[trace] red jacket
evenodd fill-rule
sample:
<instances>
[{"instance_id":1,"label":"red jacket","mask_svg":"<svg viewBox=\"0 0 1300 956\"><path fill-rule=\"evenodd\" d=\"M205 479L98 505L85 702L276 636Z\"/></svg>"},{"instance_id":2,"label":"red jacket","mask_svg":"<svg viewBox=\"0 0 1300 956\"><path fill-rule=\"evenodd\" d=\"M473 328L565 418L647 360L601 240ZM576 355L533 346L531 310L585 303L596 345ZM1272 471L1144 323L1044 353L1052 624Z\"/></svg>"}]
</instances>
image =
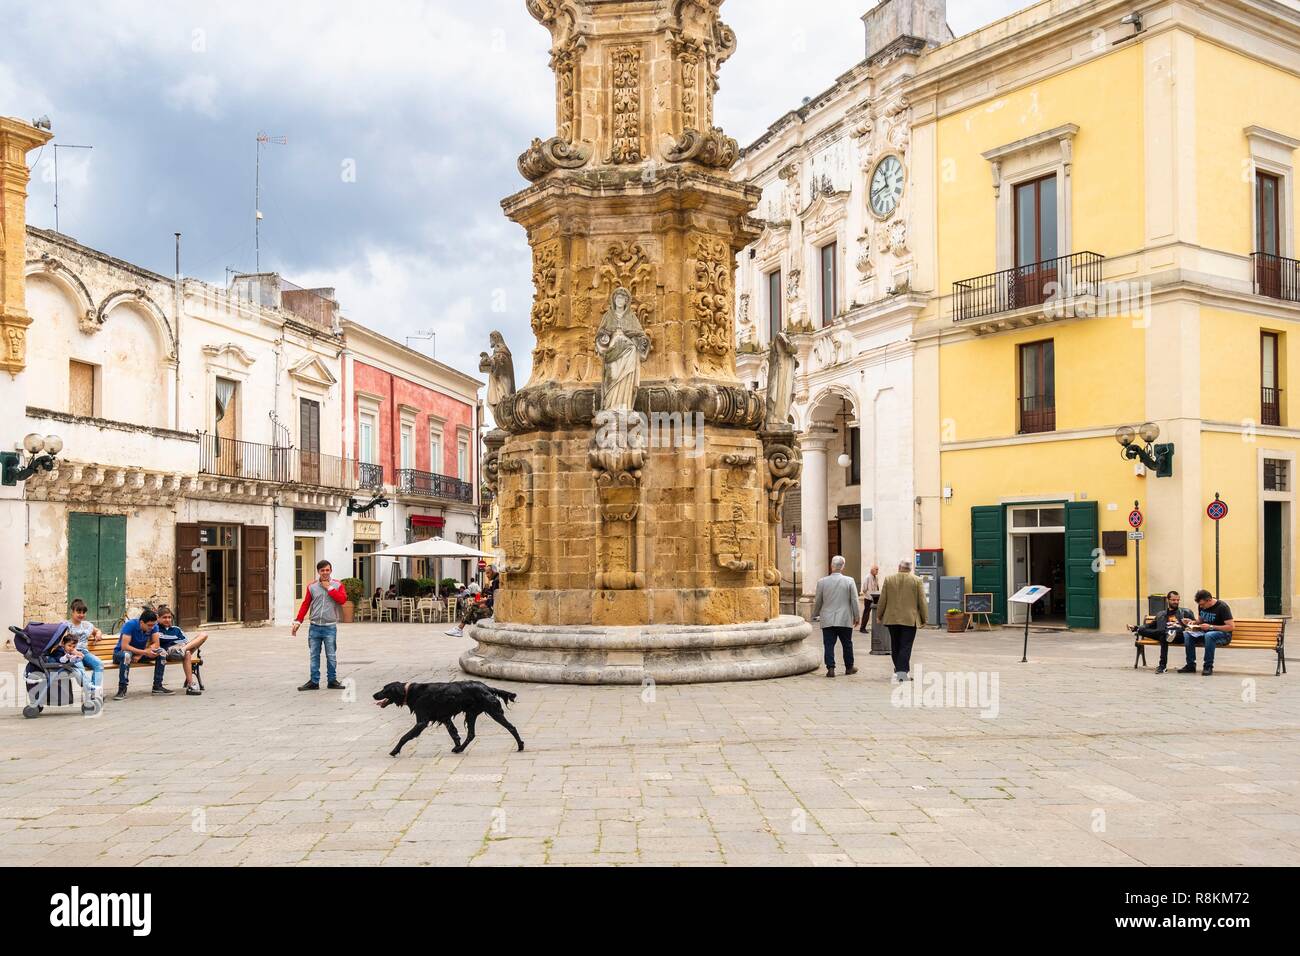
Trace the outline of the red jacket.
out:
<instances>
[{"instance_id":1,"label":"red jacket","mask_svg":"<svg viewBox=\"0 0 1300 956\"><path fill-rule=\"evenodd\" d=\"M343 585L342 581L334 581L334 587L326 590L328 594L339 606L347 602L346 590ZM306 618L311 605L311 597L310 588L308 588L296 618L297 622L301 623Z\"/></svg>"}]
</instances>

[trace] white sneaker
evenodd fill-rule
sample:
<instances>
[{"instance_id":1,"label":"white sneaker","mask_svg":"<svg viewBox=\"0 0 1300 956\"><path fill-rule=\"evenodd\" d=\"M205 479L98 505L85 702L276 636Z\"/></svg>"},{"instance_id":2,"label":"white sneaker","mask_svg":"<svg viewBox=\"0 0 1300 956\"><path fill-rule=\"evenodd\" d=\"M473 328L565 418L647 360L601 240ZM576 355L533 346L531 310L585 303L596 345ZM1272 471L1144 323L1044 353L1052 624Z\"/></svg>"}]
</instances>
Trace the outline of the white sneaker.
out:
<instances>
[{"instance_id":1,"label":"white sneaker","mask_svg":"<svg viewBox=\"0 0 1300 956\"><path fill-rule=\"evenodd\" d=\"M462 629L458 628L454 628L445 632L448 636L459 637L463 635Z\"/></svg>"}]
</instances>

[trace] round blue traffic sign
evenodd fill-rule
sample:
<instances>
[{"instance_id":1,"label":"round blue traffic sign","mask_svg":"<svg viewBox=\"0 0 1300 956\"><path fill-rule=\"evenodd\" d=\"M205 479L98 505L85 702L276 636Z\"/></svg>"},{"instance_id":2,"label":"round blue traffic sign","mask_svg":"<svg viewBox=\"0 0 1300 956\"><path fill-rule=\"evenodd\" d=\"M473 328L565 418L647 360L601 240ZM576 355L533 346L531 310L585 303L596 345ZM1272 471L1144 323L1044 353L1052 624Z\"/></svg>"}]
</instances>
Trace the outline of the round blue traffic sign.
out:
<instances>
[{"instance_id":1,"label":"round blue traffic sign","mask_svg":"<svg viewBox=\"0 0 1300 956\"><path fill-rule=\"evenodd\" d=\"M1219 521L1228 514L1228 506L1226 502L1220 499L1216 499L1207 506L1207 513L1208 517L1215 521Z\"/></svg>"},{"instance_id":2,"label":"round blue traffic sign","mask_svg":"<svg viewBox=\"0 0 1300 956\"><path fill-rule=\"evenodd\" d=\"M1128 515L1128 523L1135 529L1140 528L1143 523L1143 516L1140 510L1136 508Z\"/></svg>"}]
</instances>

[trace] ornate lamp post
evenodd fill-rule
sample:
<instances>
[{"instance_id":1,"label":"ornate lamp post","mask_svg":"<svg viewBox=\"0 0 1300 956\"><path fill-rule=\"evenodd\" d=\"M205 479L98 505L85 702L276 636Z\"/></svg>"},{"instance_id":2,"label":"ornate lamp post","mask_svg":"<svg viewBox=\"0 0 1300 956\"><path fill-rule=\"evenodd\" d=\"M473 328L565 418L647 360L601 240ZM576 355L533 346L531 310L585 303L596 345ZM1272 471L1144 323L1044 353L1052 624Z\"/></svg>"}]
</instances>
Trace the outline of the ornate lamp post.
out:
<instances>
[{"instance_id":1,"label":"ornate lamp post","mask_svg":"<svg viewBox=\"0 0 1300 956\"><path fill-rule=\"evenodd\" d=\"M55 466L55 458L63 450L63 440L56 435L42 436L32 432L24 438L22 446L28 456L28 461L23 465L21 453L15 452L0 452L0 483L4 486L15 486L18 482L26 480L41 470L52 471Z\"/></svg>"}]
</instances>

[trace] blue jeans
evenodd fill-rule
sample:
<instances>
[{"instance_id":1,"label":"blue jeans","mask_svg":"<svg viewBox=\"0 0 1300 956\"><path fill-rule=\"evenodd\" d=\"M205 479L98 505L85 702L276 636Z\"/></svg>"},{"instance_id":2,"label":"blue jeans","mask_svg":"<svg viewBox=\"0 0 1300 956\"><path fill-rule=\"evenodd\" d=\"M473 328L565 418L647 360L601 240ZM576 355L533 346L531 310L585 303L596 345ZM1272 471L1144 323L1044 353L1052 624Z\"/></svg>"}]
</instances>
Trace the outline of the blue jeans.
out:
<instances>
[{"instance_id":1,"label":"blue jeans","mask_svg":"<svg viewBox=\"0 0 1300 956\"><path fill-rule=\"evenodd\" d=\"M115 648L113 652L113 662L118 665L119 680L118 684L119 692L125 692L128 686L129 680L130 663L138 658L128 652ZM154 668L154 676L153 687L162 687L166 663L165 655L157 657Z\"/></svg>"},{"instance_id":2,"label":"blue jeans","mask_svg":"<svg viewBox=\"0 0 1300 956\"><path fill-rule=\"evenodd\" d=\"M337 679L336 661L337 625L322 625L310 624L308 633L310 677L311 682L319 684L320 680L319 658L323 645L327 664L327 678L330 683Z\"/></svg>"},{"instance_id":3,"label":"blue jeans","mask_svg":"<svg viewBox=\"0 0 1300 956\"><path fill-rule=\"evenodd\" d=\"M1213 667L1217 647L1229 644L1231 640L1231 634L1221 631L1208 631L1203 633L1185 632L1184 637L1187 664L1195 666L1196 660L1195 646L1199 640L1205 646L1204 667Z\"/></svg>"},{"instance_id":4,"label":"blue jeans","mask_svg":"<svg viewBox=\"0 0 1300 956\"><path fill-rule=\"evenodd\" d=\"M83 651L83 660L77 664L77 668L82 674L83 687L86 687L86 671L89 670L92 678L92 687L101 689L103 685L103 663L96 657L87 651Z\"/></svg>"}]
</instances>

